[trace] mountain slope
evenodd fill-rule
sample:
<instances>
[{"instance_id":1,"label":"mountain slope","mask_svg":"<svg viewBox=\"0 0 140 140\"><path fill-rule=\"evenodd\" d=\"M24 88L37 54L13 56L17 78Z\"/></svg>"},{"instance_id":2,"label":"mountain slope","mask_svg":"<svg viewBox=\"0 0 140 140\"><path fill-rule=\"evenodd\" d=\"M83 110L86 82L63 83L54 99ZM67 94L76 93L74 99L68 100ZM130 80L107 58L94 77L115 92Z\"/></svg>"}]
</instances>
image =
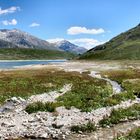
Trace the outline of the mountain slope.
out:
<instances>
[{"instance_id":1,"label":"mountain slope","mask_svg":"<svg viewBox=\"0 0 140 140\"><path fill-rule=\"evenodd\" d=\"M87 51L85 48L77 46L78 45L73 44L70 42L66 40L61 40L63 41L58 41L52 44L56 45L55 46L55 47L67 52L75 53L78 54L82 54Z\"/></svg>"},{"instance_id":2,"label":"mountain slope","mask_svg":"<svg viewBox=\"0 0 140 140\"><path fill-rule=\"evenodd\" d=\"M74 54L61 51L53 50L46 50L40 49L20 48L1 48L0 51L0 60L22 60L41 59L39 60L44 59L71 59L76 56Z\"/></svg>"},{"instance_id":3,"label":"mountain slope","mask_svg":"<svg viewBox=\"0 0 140 140\"><path fill-rule=\"evenodd\" d=\"M0 48L16 48L19 47L14 44L10 42L2 40L1 38L0 41Z\"/></svg>"},{"instance_id":4,"label":"mountain slope","mask_svg":"<svg viewBox=\"0 0 140 140\"><path fill-rule=\"evenodd\" d=\"M10 42L14 44L19 48L29 48L40 49L55 50L61 50L55 47L50 43L44 40L42 40L27 33L19 30L17 29L10 30L6 29L1 29L0 32L0 39L5 41Z\"/></svg>"},{"instance_id":5,"label":"mountain slope","mask_svg":"<svg viewBox=\"0 0 140 140\"><path fill-rule=\"evenodd\" d=\"M112 59L110 60L128 59L139 60L140 58L140 24L134 28L131 29L123 33L112 39L108 42L102 45L100 45L90 50L82 55L81 55L79 59L95 59L108 60Z\"/></svg>"}]
</instances>

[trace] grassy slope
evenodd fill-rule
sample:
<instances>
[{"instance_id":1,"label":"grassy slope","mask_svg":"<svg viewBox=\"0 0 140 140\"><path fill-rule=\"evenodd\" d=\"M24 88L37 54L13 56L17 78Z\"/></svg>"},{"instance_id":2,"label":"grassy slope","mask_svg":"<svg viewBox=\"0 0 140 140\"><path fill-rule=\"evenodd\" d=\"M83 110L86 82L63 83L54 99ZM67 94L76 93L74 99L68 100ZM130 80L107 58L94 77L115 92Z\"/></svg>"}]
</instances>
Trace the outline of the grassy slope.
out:
<instances>
[{"instance_id":1,"label":"grassy slope","mask_svg":"<svg viewBox=\"0 0 140 140\"><path fill-rule=\"evenodd\" d=\"M81 56L80 59L93 59L110 60L110 59L113 60L121 59L119 60L126 59L139 60L140 58L140 26L138 26L126 32L119 35L108 42L102 45L95 47L97 48L92 49L86 53Z\"/></svg>"},{"instance_id":2,"label":"grassy slope","mask_svg":"<svg viewBox=\"0 0 140 140\"><path fill-rule=\"evenodd\" d=\"M0 51L0 60L10 60L14 59L15 60L24 59L28 60L26 59L66 59L73 58L75 55L71 53L64 52L51 50L47 50L31 49L26 49L10 48L1 48Z\"/></svg>"}]
</instances>

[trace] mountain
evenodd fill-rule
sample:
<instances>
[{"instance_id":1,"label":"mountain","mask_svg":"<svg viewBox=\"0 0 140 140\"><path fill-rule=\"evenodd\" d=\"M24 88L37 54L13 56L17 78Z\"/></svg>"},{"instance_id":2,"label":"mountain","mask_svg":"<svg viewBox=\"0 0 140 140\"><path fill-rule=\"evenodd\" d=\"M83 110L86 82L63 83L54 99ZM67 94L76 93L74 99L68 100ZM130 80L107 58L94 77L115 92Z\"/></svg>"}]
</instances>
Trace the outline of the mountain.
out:
<instances>
[{"instance_id":1,"label":"mountain","mask_svg":"<svg viewBox=\"0 0 140 140\"><path fill-rule=\"evenodd\" d=\"M140 60L140 23L139 25L115 37L106 43L102 45L100 45L88 51L82 55L81 55L79 59L88 59L92 60L96 59L105 60L119 60L125 59Z\"/></svg>"},{"instance_id":2,"label":"mountain","mask_svg":"<svg viewBox=\"0 0 140 140\"><path fill-rule=\"evenodd\" d=\"M25 32L21 31L17 29L7 30L9 29L1 29L0 32L0 40L3 40L11 43L15 45L15 47L13 46L10 47L16 48L14 47L23 48L27 48L40 49L55 50L61 50L55 47L50 43L46 41L33 36Z\"/></svg>"},{"instance_id":3,"label":"mountain","mask_svg":"<svg viewBox=\"0 0 140 140\"><path fill-rule=\"evenodd\" d=\"M66 40L61 40L63 41L58 41L54 43L53 43L55 47L65 51L68 52L79 54L82 54L87 51L84 47L80 47L74 44L73 44L70 42Z\"/></svg>"},{"instance_id":4,"label":"mountain","mask_svg":"<svg viewBox=\"0 0 140 140\"><path fill-rule=\"evenodd\" d=\"M0 60L4 60L5 59L9 60L14 59L70 59L76 56L74 55L76 54L69 53L62 50L56 47L52 44L44 40L42 40L27 33L19 30L17 29L10 30L6 29L1 29L0 32Z\"/></svg>"},{"instance_id":5,"label":"mountain","mask_svg":"<svg viewBox=\"0 0 140 140\"><path fill-rule=\"evenodd\" d=\"M0 48L17 48L19 47L14 44L10 42L0 39Z\"/></svg>"}]
</instances>

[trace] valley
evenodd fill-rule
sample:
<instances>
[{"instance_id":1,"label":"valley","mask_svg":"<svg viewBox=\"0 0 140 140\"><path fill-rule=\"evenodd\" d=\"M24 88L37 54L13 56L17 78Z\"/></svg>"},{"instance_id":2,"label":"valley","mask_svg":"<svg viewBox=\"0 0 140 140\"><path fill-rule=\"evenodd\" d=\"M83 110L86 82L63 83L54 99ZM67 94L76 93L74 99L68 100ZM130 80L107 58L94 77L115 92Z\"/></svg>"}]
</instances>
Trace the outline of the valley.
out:
<instances>
[{"instance_id":1,"label":"valley","mask_svg":"<svg viewBox=\"0 0 140 140\"><path fill-rule=\"evenodd\" d=\"M140 140L140 18L140 0L118 0L114 1L110 0L107 1L99 0L24 0L1 0L0 5L0 140Z\"/></svg>"},{"instance_id":2,"label":"valley","mask_svg":"<svg viewBox=\"0 0 140 140\"><path fill-rule=\"evenodd\" d=\"M67 139L71 140L76 139L81 139L85 140L94 139L107 139L114 140L123 137L127 140L127 136L138 139L139 135L134 134L139 132L140 125L139 120L140 115L139 108L140 100L139 95L140 83L139 85L140 77L140 61L68 61L63 63L53 64L53 63L45 65L36 65L23 67L13 70L2 70L0 73L0 101L1 105L0 110L0 123L1 139L44 139Z\"/></svg>"}]
</instances>

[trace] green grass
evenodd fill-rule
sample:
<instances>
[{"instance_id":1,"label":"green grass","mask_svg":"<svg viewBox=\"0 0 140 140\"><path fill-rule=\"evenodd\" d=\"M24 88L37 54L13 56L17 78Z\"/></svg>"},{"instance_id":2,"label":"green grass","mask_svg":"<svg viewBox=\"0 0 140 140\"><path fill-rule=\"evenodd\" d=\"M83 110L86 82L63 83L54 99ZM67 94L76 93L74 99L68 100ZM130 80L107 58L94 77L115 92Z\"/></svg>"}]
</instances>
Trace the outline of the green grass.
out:
<instances>
[{"instance_id":1,"label":"green grass","mask_svg":"<svg viewBox=\"0 0 140 140\"><path fill-rule=\"evenodd\" d=\"M94 124L90 122L86 123L88 124L79 125L75 125L71 127L71 131L76 133L83 132L89 132L87 133L91 132L96 131L96 127L95 124Z\"/></svg>"},{"instance_id":2,"label":"green grass","mask_svg":"<svg viewBox=\"0 0 140 140\"><path fill-rule=\"evenodd\" d=\"M17 60L24 59L22 60L35 59L70 59L76 56L75 55L75 54L70 53L61 51L49 50L33 49L27 49L11 48L1 48L0 51L0 60Z\"/></svg>"},{"instance_id":3,"label":"green grass","mask_svg":"<svg viewBox=\"0 0 140 140\"><path fill-rule=\"evenodd\" d=\"M108 96L103 94L111 94L111 88L105 81L92 78L86 74L81 74L77 72L67 72L51 69L41 69L39 70L26 70L6 71L1 71L0 74L0 103L3 103L5 100L14 96L19 96L25 98L26 98L34 94L40 94L54 90L58 90L63 87L64 84L68 84L72 83L73 85L72 91L73 91L76 96L77 93L77 97L80 98L80 95L83 95L83 99L89 92L90 94L89 96L100 93L101 97L104 96ZM85 90L83 89L89 87L90 88L89 90ZM80 92L83 90L84 90L81 94ZM105 89L106 93L103 93Z\"/></svg>"},{"instance_id":4,"label":"green grass","mask_svg":"<svg viewBox=\"0 0 140 140\"><path fill-rule=\"evenodd\" d=\"M81 111L88 112L92 110L92 109L96 109L101 107L104 106L104 100L109 97L112 93L112 89L110 85L106 85L105 81L100 81L100 80L96 82L95 81L94 79L88 80L80 80L80 79L74 82L76 83L73 86L72 90L69 92L68 92L62 96L61 96L56 100L59 102L63 105L68 109L72 107L73 106L81 110Z\"/></svg>"},{"instance_id":5,"label":"green grass","mask_svg":"<svg viewBox=\"0 0 140 140\"><path fill-rule=\"evenodd\" d=\"M106 99L104 103L106 107L107 106L113 106L119 104L120 102L130 100L128 99L134 100L135 99L135 95L131 92L127 93L129 92L123 92L119 94L114 94L114 95Z\"/></svg>"},{"instance_id":6,"label":"green grass","mask_svg":"<svg viewBox=\"0 0 140 140\"><path fill-rule=\"evenodd\" d=\"M55 111L56 107L61 106L59 104L51 102L41 103L43 102L35 102L33 103L28 105L25 109L26 112L30 114L33 113L35 113L39 111L44 112L55 112L56 110Z\"/></svg>"},{"instance_id":7,"label":"green grass","mask_svg":"<svg viewBox=\"0 0 140 140\"><path fill-rule=\"evenodd\" d=\"M5 71L1 71L0 74L0 104L4 103L5 100L15 96L16 97L20 96L18 97L27 98L31 96L31 95L40 94L54 90L58 90L62 88L65 84L71 84L73 85L71 91L70 91L63 95L58 98L57 99L57 104L60 104L68 109L72 107L73 106L81 110L81 111L88 112L94 109L96 109L102 107L115 105L121 102L122 101L130 99L134 99L133 95L124 93L116 95L111 96L113 91L111 85L106 82L106 81L90 77L87 73L79 74L81 73L75 72L66 72L54 69L39 69L37 70L25 70ZM35 110L39 110L41 109L37 109Z\"/></svg>"},{"instance_id":8,"label":"green grass","mask_svg":"<svg viewBox=\"0 0 140 140\"><path fill-rule=\"evenodd\" d=\"M113 110L111 113L110 117L107 117L102 120L99 122L100 126L104 127L109 126L113 126L111 125L117 124L121 122L126 120L126 119L130 120L135 119L140 119L140 104L134 104L134 105L128 108L124 109Z\"/></svg>"},{"instance_id":9,"label":"green grass","mask_svg":"<svg viewBox=\"0 0 140 140\"><path fill-rule=\"evenodd\" d=\"M20 70L18 71L10 71L0 72L0 103L3 103L5 100L14 96L16 97L19 96L23 98L26 98L34 94L39 94L53 90L58 90L63 86L64 82L59 80L59 75L58 78L54 76L53 69L52 71L50 70ZM61 74L61 72L56 72L56 76L58 73Z\"/></svg>"}]
</instances>

